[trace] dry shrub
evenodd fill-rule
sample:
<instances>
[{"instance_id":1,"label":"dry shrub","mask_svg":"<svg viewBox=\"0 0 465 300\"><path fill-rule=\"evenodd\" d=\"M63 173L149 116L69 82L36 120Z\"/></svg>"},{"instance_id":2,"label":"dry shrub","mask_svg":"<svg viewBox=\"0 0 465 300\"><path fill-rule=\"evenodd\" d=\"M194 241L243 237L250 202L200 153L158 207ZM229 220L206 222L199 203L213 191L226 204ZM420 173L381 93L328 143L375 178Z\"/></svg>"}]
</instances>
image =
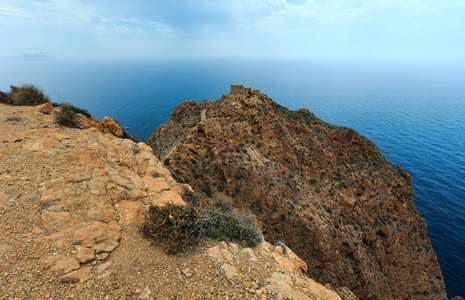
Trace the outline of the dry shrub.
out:
<instances>
[{"instance_id":1,"label":"dry shrub","mask_svg":"<svg viewBox=\"0 0 465 300\"><path fill-rule=\"evenodd\" d=\"M62 103L59 105L61 109L55 112L55 122L59 124L60 125L73 128L79 128L80 126L79 120L78 120L76 116L76 112L73 105L66 103Z\"/></svg>"},{"instance_id":2,"label":"dry shrub","mask_svg":"<svg viewBox=\"0 0 465 300\"><path fill-rule=\"evenodd\" d=\"M247 246L253 247L264 239L260 231L255 217L250 210L236 210L230 209L226 211L217 207L213 207L212 203L219 203L214 200L212 201L200 201L195 203L195 207L192 202L185 206L175 205L170 203L162 207L151 206L149 210L149 217L143 225L141 229L143 235L154 240L165 243L167 253L174 253L187 250L197 243L201 237L210 237L219 240L232 240L242 242ZM224 198L218 201L223 204ZM204 204L209 202L211 204L206 206Z\"/></svg>"},{"instance_id":3,"label":"dry shrub","mask_svg":"<svg viewBox=\"0 0 465 300\"><path fill-rule=\"evenodd\" d=\"M45 103L50 103L50 98L44 94L44 93L41 89L36 87L31 84L25 84L19 87L11 86L11 93L0 93L0 102L13 105L20 106L34 106Z\"/></svg>"}]
</instances>

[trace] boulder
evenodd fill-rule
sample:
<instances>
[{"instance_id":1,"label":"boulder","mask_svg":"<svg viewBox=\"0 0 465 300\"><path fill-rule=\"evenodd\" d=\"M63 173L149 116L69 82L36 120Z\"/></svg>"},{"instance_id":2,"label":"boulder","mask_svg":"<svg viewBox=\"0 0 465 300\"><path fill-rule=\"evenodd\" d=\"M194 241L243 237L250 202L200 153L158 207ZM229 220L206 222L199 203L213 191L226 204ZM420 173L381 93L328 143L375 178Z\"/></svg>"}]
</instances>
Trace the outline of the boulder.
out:
<instances>
[{"instance_id":1,"label":"boulder","mask_svg":"<svg viewBox=\"0 0 465 300\"><path fill-rule=\"evenodd\" d=\"M107 134L105 133L110 133L117 137L123 138L124 134L124 131L118 123L114 120L108 117L104 117L104 118L101 122L97 124L97 129L99 129L102 133Z\"/></svg>"}]
</instances>

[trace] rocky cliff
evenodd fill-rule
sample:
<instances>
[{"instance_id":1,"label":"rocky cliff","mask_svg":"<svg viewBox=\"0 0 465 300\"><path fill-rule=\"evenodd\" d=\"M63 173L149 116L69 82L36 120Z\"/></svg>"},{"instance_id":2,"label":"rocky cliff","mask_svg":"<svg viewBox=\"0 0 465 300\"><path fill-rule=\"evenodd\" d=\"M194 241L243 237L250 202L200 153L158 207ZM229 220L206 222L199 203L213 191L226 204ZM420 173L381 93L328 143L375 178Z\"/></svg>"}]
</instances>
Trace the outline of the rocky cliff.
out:
<instances>
[{"instance_id":1,"label":"rocky cliff","mask_svg":"<svg viewBox=\"0 0 465 300\"><path fill-rule=\"evenodd\" d=\"M224 95L217 101L206 100L199 103L188 101L176 106L169 120L154 131L148 141L157 156L162 159L175 178L206 194L224 193L233 198L235 207L250 207L262 223L269 240L281 240L288 244L308 265L307 275L321 282L337 286L348 286L360 299L446 299L445 288L437 259L428 237L424 220L414 206L414 194L409 173L385 159L375 144L348 128L337 127L320 120L306 109L291 111L277 104L260 91L233 84L230 95Z\"/></svg>"},{"instance_id":2,"label":"rocky cliff","mask_svg":"<svg viewBox=\"0 0 465 300\"><path fill-rule=\"evenodd\" d=\"M138 227L143 221L149 205L163 205L169 202L184 204L184 194L191 187L176 182L147 145L122 138L126 135L116 122L109 118L100 121L77 113L81 129L58 126L53 115L60 109L47 104L35 107L22 107L0 104L0 299L283 299L342 299L356 299L349 290L325 287L304 275L307 265L288 248L281 245L275 246L265 242L254 248L245 248L240 245L212 240L202 241L196 250L183 255L166 255L160 246L143 238Z\"/></svg>"}]
</instances>

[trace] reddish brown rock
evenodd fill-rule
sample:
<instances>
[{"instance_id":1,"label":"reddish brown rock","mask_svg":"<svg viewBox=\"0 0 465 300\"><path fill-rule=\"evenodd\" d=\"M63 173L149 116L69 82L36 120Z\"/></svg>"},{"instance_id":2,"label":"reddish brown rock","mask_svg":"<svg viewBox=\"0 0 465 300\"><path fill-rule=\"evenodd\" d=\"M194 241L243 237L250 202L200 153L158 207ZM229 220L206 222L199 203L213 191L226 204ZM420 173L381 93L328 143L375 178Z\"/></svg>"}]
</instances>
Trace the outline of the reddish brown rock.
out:
<instances>
[{"instance_id":1,"label":"reddish brown rock","mask_svg":"<svg viewBox=\"0 0 465 300\"><path fill-rule=\"evenodd\" d=\"M85 116L85 115L79 113L75 115L81 125L82 130L83 129L86 129L94 127L96 127L96 125L94 121L99 121L97 120L92 120L92 119Z\"/></svg>"},{"instance_id":2,"label":"reddish brown rock","mask_svg":"<svg viewBox=\"0 0 465 300\"><path fill-rule=\"evenodd\" d=\"M120 236L121 227L114 221L108 223L98 222L96 221L75 231L74 234L74 240L79 244L89 244L105 242L109 239L114 240L119 240Z\"/></svg>"},{"instance_id":3,"label":"reddish brown rock","mask_svg":"<svg viewBox=\"0 0 465 300\"><path fill-rule=\"evenodd\" d=\"M136 224L140 225L144 220L143 216L147 210L147 206L139 202L123 200L116 204L115 206L118 211L120 218L120 224Z\"/></svg>"},{"instance_id":4,"label":"reddish brown rock","mask_svg":"<svg viewBox=\"0 0 465 300\"><path fill-rule=\"evenodd\" d=\"M94 244L93 249L94 249L96 253L105 252L112 252L119 244L116 240L112 239L108 239L104 241L99 243Z\"/></svg>"},{"instance_id":5,"label":"reddish brown rock","mask_svg":"<svg viewBox=\"0 0 465 300\"><path fill-rule=\"evenodd\" d=\"M410 174L386 160L374 143L361 136L351 129L334 126L320 120L305 109L291 111L277 104L259 91L233 86L231 94L216 101L205 100L199 103L188 101L177 106L169 120L154 131L148 141L155 153L177 179L208 195L224 193L234 199L234 206L251 208L262 223L266 234L273 240L283 240L308 264L307 274L321 283L329 283L337 288L347 286L361 299L446 299L445 288L436 256L427 235L425 222L414 206L413 191Z\"/></svg>"},{"instance_id":6,"label":"reddish brown rock","mask_svg":"<svg viewBox=\"0 0 465 300\"><path fill-rule=\"evenodd\" d=\"M76 259L81 263L85 263L89 261L92 261L95 257L95 251L92 249L88 247L80 246L76 246L76 252L77 250Z\"/></svg>"},{"instance_id":7,"label":"reddish brown rock","mask_svg":"<svg viewBox=\"0 0 465 300\"><path fill-rule=\"evenodd\" d=\"M117 137L121 137L121 139L124 135L124 132L120 125L114 120L108 117L104 117L104 118L99 124L98 122L97 129L98 129L103 133L110 133Z\"/></svg>"},{"instance_id":8,"label":"reddish brown rock","mask_svg":"<svg viewBox=\"0 0 465 300\"><path fill-rule=\"evenodd\" d=\"M52 114L50 113L54 112L54 108L52 104L48 103L43 103L45 104L38 105L37 108L39 112L46 114Z\"/></svg>"},{"instance_id":9,"label":"reddish brown rock","mask_svg":"<svg viewBox=\"0 0 465 300\"><path fill-rule=\"evenodd\" d=\"M69 273L70 271L77 270L80 266L79 262L74 258L71 258L65 263L64 268L64 273Z\"/></svg>"},{"instance_id":10,"label":"reddish brown rock","mask_svg":"<svg viewBox=\"0 0 465 300\"><path fill-rule=\"evenodd\" d=\"M80 264L79 263L75 258L66 256L59 256L51 262L51 270L59 274L68 273L79 268Z\"/></svg>"},{"instance_id":11,"label":"reddish brown rock","mask_svg":"<svg viewBox=\"0 0 465 300\"><path fill-rule=\"evenodd\" d=\"M92 267L84 267L82 268L77 270L70 273L64 275L61 279L62 282L71 282L75 283L76 282L83 283L93 277L92 270L91 272Z\"/></svg>"},{"instance_id":12,"label":"reddish brown rock","mask_svg":"<svg viewBox=\"0 0 465 300\"><path fill-rule=\"evenodd\" d=\"M116 220L116 213L113 207L110 203L103 201L93 201L88 212L88 215L92 220L105 222L107 223L111 221L112 220Z\"/></svg>"}]
</instances>

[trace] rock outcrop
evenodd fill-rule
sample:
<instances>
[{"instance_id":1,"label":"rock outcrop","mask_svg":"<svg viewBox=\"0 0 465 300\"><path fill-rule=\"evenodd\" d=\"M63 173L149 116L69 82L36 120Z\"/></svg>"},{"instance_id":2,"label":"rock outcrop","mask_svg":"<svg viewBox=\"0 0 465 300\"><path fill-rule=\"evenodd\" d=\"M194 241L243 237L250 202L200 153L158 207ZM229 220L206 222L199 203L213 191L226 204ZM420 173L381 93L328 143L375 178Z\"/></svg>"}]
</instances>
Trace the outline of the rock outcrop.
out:
<instances>
[{"instance_id":1,"label":"rock outcrop","mask_svg":"<svg viewBox=\"0 0 465 300\"><path fill-rule=\"evenodd\" d=\"M329 285L325 287L304 275L304 273L307 269L307 265L295 254L283 244L274 246L265 241L255 248L241 248L236 244L223 242L207 250L207 253L212 260L221 263L219 272L225 276L231 283L240 282L242 277L253 275L255 279L252 283L248 291L253 294L259 295L267 295L271 291L271 298L275 298L279 297L304 300L317 299L346 300L357 299L355 295L347 289L338 291L345 298L341 298ZM266 267L271 264L273 268Z\"/></svg>"},{"instance_id":2,"label":"rock outcrop","mask_svg":"<svg viewBox=\"0 0 465 300\"><path fill-rule=\"evenodd\" d=\"M308 265L307 274L318 281L339 287L346 286L362 299L446 299L445 287L436 256L427 235L425 222L414 206L414 194L409 173L385 159L375 144L350 129L331 125L320 120L306 109L291 111L277 104L259 91L233 84L230 95L224 95L217 101L206 100L199 103L188 101L177 106L169 120L154 131L147 142L177 179L206 194L224 193L234 199L234 206L251 208L262 223L265 233L272 240L284 240Z\"/></svg>"},{"instance_id":3,"label":"rock outcrop","mask_svg":"<svg viewBox=\"0 0 465 300\"><path fill-rule=\"evenodd\" d=\"M171 256L164 253L158 246L143 238L138 228L149 205L163 205L169 202L183 204L184 193L191 190L190 186L176 182L146 144L116 137L122 135L116 122L107 119L102 126L96 126L98 120L81 115L85 129L76 129L58 126L53 117L54 107L46 104L38 107L17 107L0 104L0 299L233 299L277 299L299 295L308 299L340 299L337 293L344 295L340 290L324 287L303 275L301 270L306 265L289 250L286 255L268 244L260 246L262 250L243 248L239 245L205 241L195 251L185 255ZM219 248L221 255L209 255L217 253Z\"/></svg>"}]
</instances>

